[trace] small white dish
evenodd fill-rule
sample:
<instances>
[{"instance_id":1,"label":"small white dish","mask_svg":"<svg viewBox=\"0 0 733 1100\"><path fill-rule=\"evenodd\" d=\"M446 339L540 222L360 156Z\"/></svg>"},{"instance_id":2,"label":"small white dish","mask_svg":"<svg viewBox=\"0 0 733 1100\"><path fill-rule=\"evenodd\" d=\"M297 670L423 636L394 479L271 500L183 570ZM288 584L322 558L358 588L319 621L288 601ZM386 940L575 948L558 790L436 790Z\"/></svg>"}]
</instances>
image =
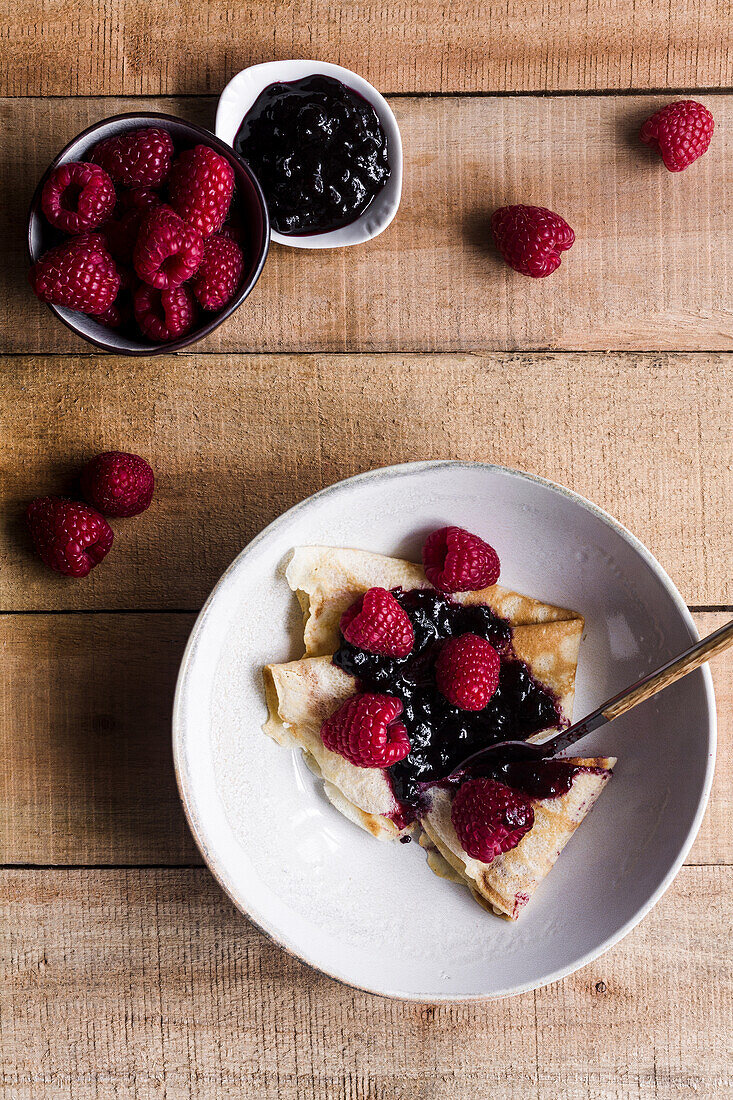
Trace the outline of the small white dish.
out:
<instances>
[{"instance_id":1,"label":"small white dish","mask_svg":"<svg viewBox=\"0 0 733 1100\"><path fill-rule=\"evenodd\" d=\"M390 178L362 215L350 224L328 232L308 235L284 235L271 228L271 240L291 247L315 249L341 247L366 242L384 231L394 218L400 203L402 184L402 145L400 132L393 112L386 100L371 84L357 74L339 65L309 60L286 60L258 64L242 70L226 85L219 99L216 116L215 133L222 140L232 146L243 119L263 90L271 84L291 82L315 75L325 75L340 81L358 93L374 107L387 138L388 157L391 170Z\"/></svg>"},{"instance_id":2,"label":"small white dish","mask_svg":"<svg viewBox=\"0 0 733 1100\"><path fill-rule=\"evenodd\" d=\"M680 868L700 826L713 774L716 728L712 680L705 666L585 740L583 754L618 756L614 778L516 924L487 915L464 889L433 876L420 846L379 843L339 815L298 755L279 747L260 731L266 715L261 669L266 662L288 660L302 655L302 614L282 574L282 563L295 545L316 543L356 547L418 559L426 532L452 522L487 536L499 552L505 586L583 612L586 622L577 677L576 717L686 648L697 636L690 614L669 577L641 543L604 512L577 495L538 478L492 465L425 461L357 476L315 494L274 521L242 552L220 579L196 622L181 664L173 715L174 757L181 797L193 834L210 869L239 909L286 950L333 977L377 994L423 1001L470 1000L519 993L559 979L597 958L632 929L664 892Z\"/></svg>"}]
</instances>

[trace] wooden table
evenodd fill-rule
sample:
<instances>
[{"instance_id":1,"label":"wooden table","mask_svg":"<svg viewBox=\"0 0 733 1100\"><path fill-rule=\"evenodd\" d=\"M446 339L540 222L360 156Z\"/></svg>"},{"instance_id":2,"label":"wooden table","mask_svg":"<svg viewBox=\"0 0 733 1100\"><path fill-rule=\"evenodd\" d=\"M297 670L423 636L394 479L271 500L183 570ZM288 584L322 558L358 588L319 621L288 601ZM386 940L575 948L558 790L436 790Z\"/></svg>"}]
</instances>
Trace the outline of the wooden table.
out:
<instances>
[{"instance_id":1,"label":"wooden table","mask_svg":"<svg viewBox=\"0 0 733 1100\"><path fill-rule=\"evenodd\" d=\"M284 955L237 914L205 870L184 824L172 774L168 721L178 661L197 610L219 574L245 542L286 507L329 482L374 466L431 456L491 460L547 476L591 497L639 534L673 577L705 633L733 611L731 410L733 350L733 64L731 0L479 0L354 0L348 2L141 0L2 0L2 318L2 445L0 783L0 1035L2 1100L256 1097L367 1100L574 1100L733 1097L731 931L733 776L731 662L714 665L722 736L715 788L699 837L673 887L637 929L603 958L559 984L497 1004L433 1007L386 1001L334 984ZM94 355L33 300L25 282L24 215L34 183L53 153L87 124L124 109L164 110L212 126L217 92L245 64L290 55L344 62L389 94L405 139L406 167L403 205L391 230L367 246L323 254L274 247L255 294L216 334L187 354L137 361ZM75 469L94 452L120 446L149 456L159 478L155 504L140 520L120 522L113 556L83 583L52 576L30 555L20 515L28 497L68 490ZM521 279L501 264L488 243L487 216L506 201L541 202L567 215L579 239L557 274L542 283ZM670 175L634 137L641 118L682 92L700 95L716 115L717 131L707 156L683 175Z\"/></svg>"}]
</instances>

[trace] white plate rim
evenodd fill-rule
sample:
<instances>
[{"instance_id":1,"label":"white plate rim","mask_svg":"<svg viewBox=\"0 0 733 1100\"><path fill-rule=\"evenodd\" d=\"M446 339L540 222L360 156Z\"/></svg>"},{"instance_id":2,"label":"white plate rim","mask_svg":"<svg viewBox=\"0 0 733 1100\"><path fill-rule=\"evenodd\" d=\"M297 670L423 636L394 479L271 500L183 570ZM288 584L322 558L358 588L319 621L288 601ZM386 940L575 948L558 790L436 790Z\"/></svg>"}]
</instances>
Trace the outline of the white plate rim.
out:
<instances>
[{"instance_id":1,"label":"white plate rim","mask_svg":"<svg viewBox=\"0 0 733 1100\"><path fill-rule=\"evenodd\" d=\"M180 664L173 704L172 723L173 760L177 787L187 824L209 870L237 910L273 943L305 965L351 988L379 996L419 1003L464 1003L497 1000L545 987L570 975L594 961L618 943L638 925L660 899L677 876L698 834L708 803L715 767L717 743L717 716L712 677L707 663L701 667L709 713L707 761L705 775L696 813L676 858L658 886L628 921L596 947L581 957L541 978L490 994L478 993L462 995L432 993L426 997L414 992L358 985L343 975L329 971L306 957L293 945L260 924L243 908L225 870L210 852L194 807L183 742L183 697L188 670L211 606L240 563L277 528L310 504L354 484L400 477L433 469L447 467L493 471L533 482L560 494L586 509L613 528L639 555L665 587L693 639L700 638L692 616L672 579L645 545L612 515L580 494L541 476L492 463L445 459L416 461L376 468L349 477L325 487L293 505L274 519L239 552L216 583L193 624Z\"/></svg>"}]
</instances>

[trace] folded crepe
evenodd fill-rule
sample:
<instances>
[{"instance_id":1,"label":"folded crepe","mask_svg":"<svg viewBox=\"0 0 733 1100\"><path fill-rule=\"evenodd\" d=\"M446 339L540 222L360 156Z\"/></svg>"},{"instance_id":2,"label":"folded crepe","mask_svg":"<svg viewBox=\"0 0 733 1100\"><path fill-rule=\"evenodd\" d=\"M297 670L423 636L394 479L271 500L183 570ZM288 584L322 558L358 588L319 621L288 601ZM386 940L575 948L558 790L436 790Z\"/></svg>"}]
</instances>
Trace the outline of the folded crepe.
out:
<instances>
[{"instance_id":1,"label":"folded crepe","mask_svg":"<svg viewBox=\"0 0 733 1100\"><path fill-rule=\"evenodd\" d=\"M324 780L327 797L348 817L381 839L395 839L401 832L392 819L399 809L386 771L360 768L325 747L319 734L322 724L355 690L355 680L332 663L331 656L339 646L339 617L358 597L372 587L431 588L420 565L359 550L322 547L296 548L286 570L286 579L299 598L305 617L304 632L307 656L299 661L268 665L264 672L269 716L263 730L281 745L302 748L316 764ZM576 667L584 620L572 612L525 597L496 585L478 592L460 593L454 597L464 603L484 604L513 625L512 647L516 656L526 664L535 679L555 694L564 718L572 714ZM546 730L535 736L547 737Z\"/></svg>"},{"instance_id":2,"label":"folded crepe","mask_svg":"<svg viewBox=\"0 0 733 1100\"><path fill-rule=\"evenodd\" d=\"M432 589L421 566L404 560L354 549L311 546L296 548L286 569L287 581L298 598L304 613L304 639L307 656L333 654L339 646L339 622L344 611L371 587L414 589ZM577 613L538 601L506 589L498 584L482 590L453 594L452 599L461 604L487 606L497 615L516 627L525 625L574 620L583 621Z\"/></svg>"},{"instance_id":3,"label":"folded crepe","mask_svg":"<svg viewBox=\"0 0 733 1100\"><path fill-rule=\"evenodd\" d=\"M306 656L300 660L266 666L264 672L268 717L263 730L282 746L301 749L309 766L323 781L325 795L344 816L379 839L391 840L420 827L399 825L400 812L387 771L357 767L324 746L320 733L323 722L356 690L355 679L331 662L339 643L339 624L342 613L371 587L432 588L418 564L359 550L324 547L302 547L294 550L285 574L303 609ZM476 900L490 910L514 919L549 869L609 778L611 762L587 762L602 770L578 773L568 794L535 803L535 825L516 848L487 866L471 860L462 849L450 822L450 793L434 788L428 814L421 822L430 867L439 874L469 886ZM485 605L512 625L512 649L515 656L525 663L534 679L554 694L564 722L572 718L577 660L584 622L580 615L495 585L480 591L454 594L457 603ZM552 730L538 731L531 740L544 740Z\"/></svg>"},{"instance_id":4,"label":"folded crepe","mask_svg":"<svg viewBox=\"0 0 733 1100\"><path fill-rule=\"evenodd\" d=\"M501 854L488 864L472 859L463 849L451 821L452 792L436 788L430 794L431 809L420 821L425 836L420 842L428 851L428 863L436 874L468 886L477 901L497 914L515 921L537 887L550 871L574 832L587 815L610 778L615 758L569 758L567 762L581 769L574 777L569 791L556 797L541 800L531 799L535 817L533 827L513 849Z\"/></svg>"}]
</instances>

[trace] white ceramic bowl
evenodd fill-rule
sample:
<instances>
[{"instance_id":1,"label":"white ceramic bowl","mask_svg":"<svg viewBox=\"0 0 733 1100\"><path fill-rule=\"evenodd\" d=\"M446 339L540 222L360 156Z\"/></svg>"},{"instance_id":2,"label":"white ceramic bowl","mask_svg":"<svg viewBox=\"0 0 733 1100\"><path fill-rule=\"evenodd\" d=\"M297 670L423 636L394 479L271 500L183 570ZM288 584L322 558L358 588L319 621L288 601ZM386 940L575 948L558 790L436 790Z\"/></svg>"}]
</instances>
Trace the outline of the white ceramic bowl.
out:
<instances>
[{"instance_id":1,"label":"white ceramic bowl","mask_svg":"<svg viewBox=\"0 0 733 1100\"><path fill-rule=\"evenodd\" d=\"M220 139L233 146L235 138L244 117L262 91L272 83L296 81L312 75L324 75L339 80L358 93L374 107L387 138L388 155L391 172L390 178L362 215L349 225L325 233L291 236L281 234L272 229L270 238L278 243L299 248L331 248L363 243L383 232L395 217L399 206L402 186L402 146L400 133L394 114L384 97L368 82L357 74L339 65L309 60L286 60L259 64L240 71L225 87L220 97L216 115L215 132Z\"/></svg>"},{"instance_id":2,"label":"white ceramic bowl","mask_svg":"<svg viewBox=\"0 0 733 1100\"><path fill-rule=\"evenodd\" d=\"M464 890L432 875L419 846L378 843L336 812L298 756L272 743L259 729L266 715L260 666L302 654L302 616L280 570L283 560L294 545L312 543L354 546L418 559L426 532L450 521L487 536L500 553L504 585L582 612L587 618L578 671L576 717L688 646L697 637L690 615L670 579L642 544L600 509L550 482L490 465L430 461L373 471L330 487L291 509L262 532L227 569L198 618L182 662L172 718L175 760L182 799L193 833L207 863L235 904L272 938L299 958L340 980L380 994L426 1001L475 999L516 993L558 979L596 958L629 931L660 897L679 869L699 827L712 778L715 742L714 697L707 667L692 674L584 741L583 753L618 756L614 778L516 924L486 915Z\"/></svg>"}]
</instances>

